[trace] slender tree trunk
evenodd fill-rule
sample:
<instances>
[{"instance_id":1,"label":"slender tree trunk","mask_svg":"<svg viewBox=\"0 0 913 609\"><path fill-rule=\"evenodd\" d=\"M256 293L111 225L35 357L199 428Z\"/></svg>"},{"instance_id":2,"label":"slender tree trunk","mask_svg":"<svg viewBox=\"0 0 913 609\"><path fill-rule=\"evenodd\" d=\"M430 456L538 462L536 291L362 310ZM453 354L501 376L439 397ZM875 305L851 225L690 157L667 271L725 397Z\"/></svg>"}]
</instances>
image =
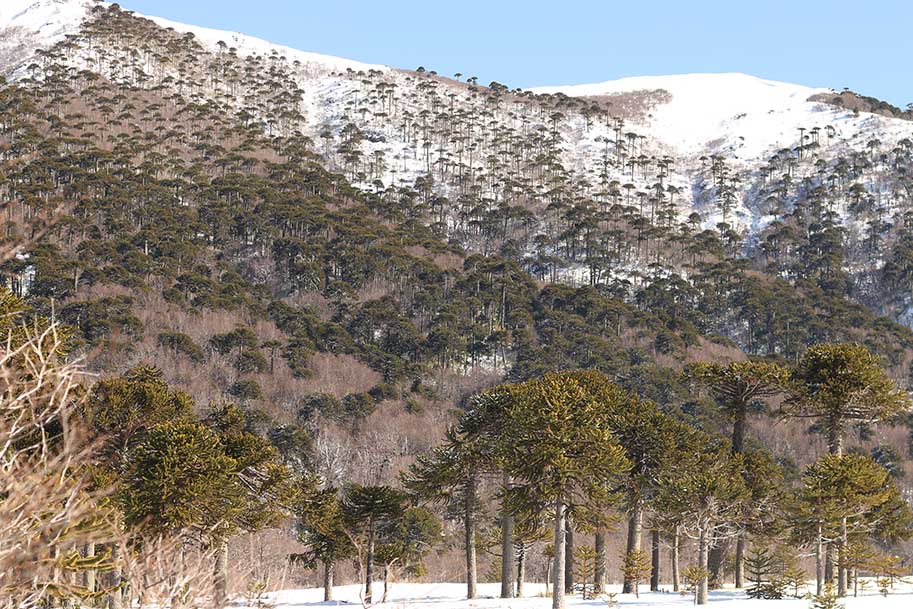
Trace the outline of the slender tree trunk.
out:
<instances>
[{"instance_id":1,"label":"slender tree trunk","mask_svg":"<svg viewBox=\"0 0 913 609\"><path fill-rule=\"evenodd\" d=\"M842 426L837 422L830 422L828 425L828 446L830 454L838 455L842 455L843 451L843 439Z\"/></svg>"},{"instance_id":2,"label":"slender tree trunk","mask_svg":"<svg viewBox=\"0 0 913 609\"><path fill-rule=\"evenodd\" d=\"M117 567L110 573L110 581L111 591L107 598L107 605L109 609L122 609L123 605L123 594L120 585L123 580L123 572L121 567ZM113 564L119 564L120 546L115 542L111 549L111 559Z\"/></svg>"},{"instance_id":3,"label":"slender tree trunk","mask_svg":"<svg viewBox=\"0 0 913 609\"><path fill-rule=\"evenodd\" d=\"M595 591L598 594L605 592L607 580L606 575L606 549L605 545L606 537L605 530L601 528L596 530L594 543L596 556L595 561L595 575L594 579Z\"/></svg>"},{"instance_id":4,"label":"slender tree trunk","mask_svg":"<svg viewBox=\"0 0 913 609\"><path fill-rule=\"evenodd\" d=\"M643 522L643 504L639 499L635 504L629 517L628 524L626 546L626 556L628 556L633 552L641 549L641 542ZM634 592L635 582L631 574L625 574L623 584L623 593L629 594Z\"/></svg>"},{"instance_id":5,"label":"slender tree trunk","mask_svg":"<svg viewBox=\"0 0 913 609\"><path fill-rule=\"evenodd\" d=\"M467 489L464 504L464 540L466 564L467 596L468 599L475 599L477 591L477 573L475 539L475 515L474 511L475 497L475 482L471 481Z\"/></svg>"},{"instance_id":6,"label":"slender tree trunk","mask_svg":"<svg viewBox=\"0 0 913 609\"><path fill-rule=\"evenodd\" d=\"M840 541L838 548L837 557L838 583L838 596L842 597L846 596L847 590L847 570L845 562L845 551L848 542L847 523L847 517L841 518Z\"/></svg>"},{"instance_id":7,"label":"slender tree trunk","mask_svg":"<svg viewBox=\"0 0 913 609\"><path fill-rule=\"evenodd\" d=\"M678 525L676 525L673 532L672 557L672 583L674 592L680 592L680 566L679 562L680 558L680 537Z\"/></svg>"},{"instance_id":8,"label":"slender tree trunk","mask_svg":"<svg viewBox=\"0 0 913 609\"><path fill-rule=\"evenodd\" d=\"M385 565L383 575L383 595L380 603L386 603L390 587L390 570L389 566Z\"/></svg>"},{"instance_id":9,"label":"slender tree trunk","mask_svg":"<svg viewBox=\"0 0 913 609\"><path fill-rule=\"evenodd\" d=\"M555 511L554 534L554 555L552 579L552 609L564 609L565 541L565 505L560 497L556 502Z\"/></svg>"},{"instance_id":10,"label":"slender tree trunk","mask_svg":"<svg viewBox=\"0 0 913 609\"><path fill-rule=\"evenodd\" d=\"M511 598L514 596L513 591L513 585L514 581L513 572L513 567L514 545L513 541L514 533L514 518L502 507L501 526L502 540L501 549L502 553L501 570L501 598ZM509 477L505 474L503 478L503 484L505 489L509 489L511 482Z\"/></svg>"},{"instance_id":11,"label":"slender tree trunk","mask_svg":"<svg viewBox=\"0 0 913 609\"><path fill-rule=\"evenodd\" d=\"M747 406L745 407L736 409L733 426L732 439L732 453L742 453L744 449L744 442L747 426Z\"/></svg>"},{"instance_id":12,"label":"slender tree trunk","mask_svg":"<svg viewBox=\"0 0 913 609\"><path fill-rule=\"evenodd\" d=\"M516 581L516 597L519 598L523 597L524 591L526 560L526 549L522 547L518 549L517 556Z\"/></svg>"},{"instance_id":13,"label":"slender tree trunk","mask_svg":"<svg viewBox=\"0 0 913 609\"><path fill-rule=\"evenodd\" d=\"M824 546L822 536L822 525L818 524L818 533L816 541L816 548L815 552L816 564L816 594L820 595L823 591L823 586L825 579L825 569Z\"/></svg>"},{"instance_id":14,"label":"slender tree trunk","mask_svg":"<svg viewBox=\"0 0 913 609\"><path fill-rule=\"evenodd\" d=\"M709 557L709 534L705 529L701 529L699 537L699 551L698 560L699 564L705 571L704 576L698 584L696 592L696 604L701 605L706 604L708 599L708 594L709 580L707 576Z\"/></svg>"},{"instance_id":15,"label":"slender tree trunk","mask_svg":"<svg viewBox=\"0 0 913 609\"><path fill-rule=\"evenodd\" d=\"M825 546L825 563L824 568L825 572L824 577L826 583L834 584L835 577L834 562L834 546L832 542L827 542Z\"/></svg>"},{"instance_id":16,"label":"slender tree trunk","mask_svg":"<svg viewBox=\"0 0 913 609\"><path fill-rule=\"evenodd\" d=\"M85 587L88 592L94 593L96 589L96 570L92 568L86 571L85 576ZM85 554L86 558L93 558L96 554L96 546L95 542L88 542L85 547Z\"/></svg>"},{"instance_id":17,"label":"slender tree trunk","mask_svg":"<svg viewBox=\"0 0 913 609\"><path fill-rule=\"evenodd\" d=\"M571 518L565 518L566 530L565 553L564 578L564 588L566 594L572 594L574 590L574 533Z\"/></svg>"},{"instance_id":18,"label":"slender tree trunk","mask_svg":"<svg viewBox=\"0 0 913 609\"><path fill-rule=\"evenodd\" d=\"M369 522L367 554L365 568L365 581L364 585L365 595L365 602L370 605L373 601L373 592L372 594L374 571L373 572L374 562L375 526L373 518Z\"/></svg>"},{"instance_id":19,"label":"slender tree trunk","mask_svg":"<svg viewBox=\"0 0 913 609\"><path fill-rule=\"evenodd\" d=\"M660 573L660 562L661 558L660 547L661 539L659 529L653 529L651 536L651 550L652 558L651 563L650 590L655 592L659 591Z\"/></svg>"},{"instance_id":20,"label":"slender tree trunk","mask_svg":"<svg viewBox=\"0 0 913 609\"><path fill-rule=\"evenodd\" d=\"M333 601L334 575L334 564L331 562L324 562L324 601Z\"/></svg>"},{"instance_id":21,"label":"slender tree trunk","mask_svg":"<svg viewBox=\"0 0 913 609\"><path fill-rule=\"evenodd\" d=\"M213 606L217 609L222 609L227 604L228 598L227 586L228 584L228 544L227 540L222 540L218 542L216 557L213 594Z\"/></svg>"},{"instance_id":22,"label":"slender tree trunk","mask_svg":"<svg viewBox=\"0 0 913 609\"><path fill-rule=\"evenodd\" d=\"M740 589L744 588L744 568L745 542L744 534L740 534L736 541L735 562L735 571L734 575L735 583L735 588Z\"/></svg>"}]
</instances>

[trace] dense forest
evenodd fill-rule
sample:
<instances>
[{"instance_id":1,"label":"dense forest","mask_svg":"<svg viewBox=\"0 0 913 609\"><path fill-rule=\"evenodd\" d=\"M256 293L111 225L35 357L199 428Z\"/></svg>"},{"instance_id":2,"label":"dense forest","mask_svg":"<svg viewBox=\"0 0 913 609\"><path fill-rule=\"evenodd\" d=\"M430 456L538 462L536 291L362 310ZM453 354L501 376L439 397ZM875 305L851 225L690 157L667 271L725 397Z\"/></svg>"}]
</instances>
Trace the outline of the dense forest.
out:
<instances>
[{"instance_id":1,"label":"dense forest","mask_svg":"<svg viewBox=\"0 0 913 609\"><path fill-rule=\"evenodd\" d=\"M302 583L353 581L371 577L467 581L470 598L477 578L501 582L504 596L521 595L524 578L551 581L557 608L563 591L599 594L616 578L632 593L643 583L693 587L697 603L707 602L707 589L729 581L763 598L798 593L800 581L818 579L817 595L846 594L861 571L890 579L907 573L913 428L906 391L912 375L913 147L911 140L858 142L817 126L796 134L797 144L748 169L719 154L679 160L627 125L664 96L661 91L608 100L537 94L414 70L323 71L277 54L244 56L224 42L212 50L194 38L101 2L78 33L36 55L0 83L0 185L3 360L0 368L4 411L0 529L12 537L27 513L34 516L33 554L4 565L1 584L14 604L62 599L191 603L190 596L262 592L287 577ZM334 84L342 101L331 111L314 105L303 87L319 77ZM68 479L38 495L25 482L56 479ZM770 220L754 231L741 223L748 212ZM62 527L50 504L77 524Z\"/></svg>"}]
</instances>

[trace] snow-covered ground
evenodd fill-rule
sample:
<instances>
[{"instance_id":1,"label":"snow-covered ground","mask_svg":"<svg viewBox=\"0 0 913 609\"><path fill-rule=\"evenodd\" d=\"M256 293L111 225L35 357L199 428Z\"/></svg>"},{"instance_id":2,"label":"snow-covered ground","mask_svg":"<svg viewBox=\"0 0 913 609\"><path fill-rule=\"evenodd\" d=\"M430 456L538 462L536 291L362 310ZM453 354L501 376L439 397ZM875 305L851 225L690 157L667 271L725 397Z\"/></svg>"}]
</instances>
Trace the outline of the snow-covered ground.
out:
<instances>
[{"instance_id":1,"label":"snow-covered ground","mask_svg":"<svg viewBox=\"0 0 913 609\"><path fill-rule=\"evenodd\" d=\"M593 84L534 88L535 93L561 93L571 96L597 96L639 91L664 90L672 96L670 100L655 107L645 125L654 136L670 145L683 155L717 151L738 159L758 159L776 149L795 146L799 139L799 128L807 130L832 125L836 131L832 137L839 139L852 136L859 130L910 131L908 122L861 113L858 117L849 111L818 102L808 101L815 94L837 94L832 89L811 87L763 79L740 73L720 73L633 77Z\"/></svg>"},{"instance_id":2,"label":"snow-covered ground","mask_svg":"<svg viewBox=\"0 0 913 609\"><path fill-rule=\"evenodd\" d=\"M384 607L402 609L491 609L500 608L523 609L551 609L551 599L545 596L545 586L541 584L528 584L525 598L504 600L499 598L500 584L479 584L478 599L465 600L466 584L455 583L425 584L395 583ZM361 605L358 585L336 587L334 601L323 602L323 589L286 590L273 595L270 599L277 609L289 609L313 606ZM748 599L742 591L722 590L710 593L709 606L718 609L807 609L811 603L808 599L756 600ZM899 583L894 592L885 598L875 591L873 583L862 597L841 599L847 609L899 609L913 606L913 588ZM619 607L650 609L685 608L693 606L693 596L670 592L651 593L643 591L638 599L632 594L617 594L615 598ZM608 608L604 599L583 601L579 596L568 596L566 604L568 608L580 607ZM376 598L382 593L382 585L378 583L375 590ZM615 592L621 591L619 587L609 590Z\"/></svg>"}]
</instances>

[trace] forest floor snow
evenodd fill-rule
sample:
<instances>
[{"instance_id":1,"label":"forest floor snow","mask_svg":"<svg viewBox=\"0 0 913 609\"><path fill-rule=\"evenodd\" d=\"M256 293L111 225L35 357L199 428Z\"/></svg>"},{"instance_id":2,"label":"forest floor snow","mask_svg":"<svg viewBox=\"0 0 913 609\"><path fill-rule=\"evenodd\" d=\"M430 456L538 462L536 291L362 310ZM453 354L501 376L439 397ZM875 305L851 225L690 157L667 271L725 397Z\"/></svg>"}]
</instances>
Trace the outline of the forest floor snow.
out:
<instances>
[{"instance_id":1,"label":"forest floor snow","mask_svg":"<svg viewBox=\"0 0 913 609\"><path fill-rule=\"evenodd\" d=\"M391 609L551 609L551 600L545 596L545 586L541 584L528 584L524 598L499 599L500 584L479 584L477 598L470 600L465 599L466 586L460 583L397 583L392 586L387 602L380 606ZM350 585L334 588L335 601L323 602L323 588L284 590L270 596L269 606L279 609L303 609L310 607L361 606L360 586ZM808 598L788 598L780 600L764 600L748 599L744 591L719 590L710 592L708 608L717 609L807 609L811 604ZM913 586L900 584L886 598L879 594L872 583L860 597L840 599L846 609L897 609L913 607ZM618 609L684 609L693 606L693 595L670 592L652 592L643 591L638 599L632 594L617 594L615 598ZM566 602L567 609L608 609L605 599L584 600L579 596L568 596ZM382 596L382 584L376 584L375 598ZM620 592L620 587L610 587L610 592ZM255 607L241 603L239 607Z\"/></svg>"}]
</instances>

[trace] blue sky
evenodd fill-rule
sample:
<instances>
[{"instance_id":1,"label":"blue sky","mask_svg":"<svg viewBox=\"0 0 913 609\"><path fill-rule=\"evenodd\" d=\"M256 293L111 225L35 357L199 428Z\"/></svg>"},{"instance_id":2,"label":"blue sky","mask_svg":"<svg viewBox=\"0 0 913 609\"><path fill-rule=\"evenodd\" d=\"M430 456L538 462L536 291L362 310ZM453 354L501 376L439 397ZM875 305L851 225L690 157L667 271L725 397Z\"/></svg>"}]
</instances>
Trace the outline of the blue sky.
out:
<instances>
[{"instance_id":1,"label":"blue sky","mask_svg":"<svg viewBox=\"0 0 913 609\"><path fill-rule=\"evenodd\" d=\"M904 106L913 100L913 4L908 0L748 0L628 0L565 0L556 2L501 0L424 0L119 0L124 8L203 26L239 31L300 49L404 68L426 67L450 76L456 72L477 76L485 85L494 79L511 87L588 83L629 76L701 72L743 72L767 78L815 86L846 87Z\"/></svg>"}]
</instances>

